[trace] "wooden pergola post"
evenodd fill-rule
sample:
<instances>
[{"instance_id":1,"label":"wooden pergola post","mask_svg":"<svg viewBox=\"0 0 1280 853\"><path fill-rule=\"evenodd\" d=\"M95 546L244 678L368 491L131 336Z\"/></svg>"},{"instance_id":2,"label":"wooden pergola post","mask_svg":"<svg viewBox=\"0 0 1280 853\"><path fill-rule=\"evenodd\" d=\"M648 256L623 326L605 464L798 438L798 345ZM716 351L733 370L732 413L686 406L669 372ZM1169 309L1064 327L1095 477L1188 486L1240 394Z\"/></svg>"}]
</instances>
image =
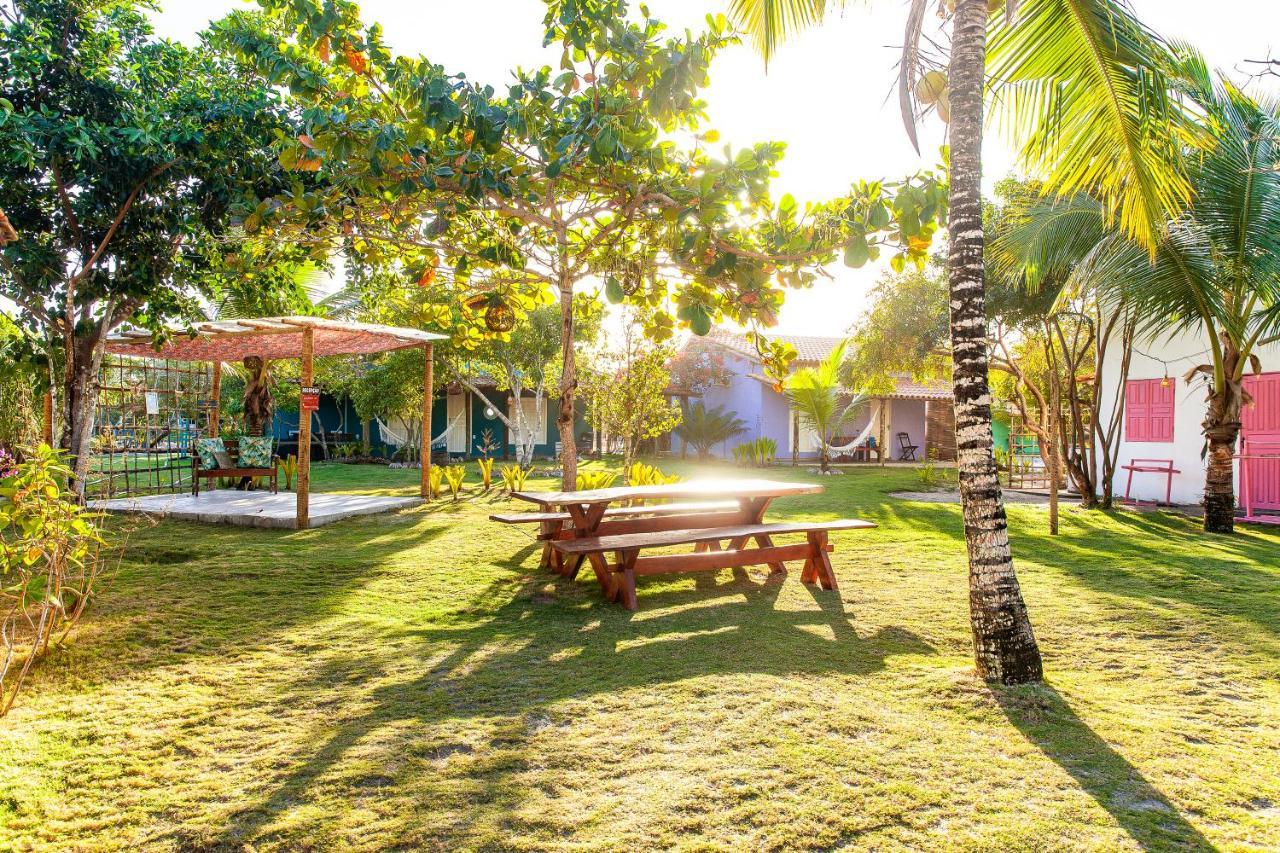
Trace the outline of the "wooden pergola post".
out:
<instances>
[{"instance_id":1,"label":"wooden pergola post","mask_svg":"<svg viewBox=\"0 0 1280 853\"><path fill-rule=\"evenodd\" d=\"M309 526L309 479L311 440L311 413L300 394L299 408L298 455L296 506L296 529L303 530ZM304 329L302 337L301 368L300 384L304 392L313 383L314 331L309 327Z\"/></svg>"},{"instance_id":2,"label":"wooden pergola post","mask_svg":"<svg viewBox=\"0 0 1280 853\"><path fill-rule=\"evenodd\" d=\"M212 383L211 392L212 404L208 418L208 433L210 437L217 437L220 432L220 396L222 376L222 361L214 361L212 371Z\"/></svg>"},{"instance_id":3,"label":"wooden pergola post","mask_svg":"<svg viewBox=\"0 0 1280 853\"><path fill-rule=\"evenodd\" d=\"M425 499L432 498L430 483L431 453L431 427L433 399L433 344L429 342L423 345L425 363L424 367L421 441L420 464L420 496Z\"/></svg>"}]
</instances>

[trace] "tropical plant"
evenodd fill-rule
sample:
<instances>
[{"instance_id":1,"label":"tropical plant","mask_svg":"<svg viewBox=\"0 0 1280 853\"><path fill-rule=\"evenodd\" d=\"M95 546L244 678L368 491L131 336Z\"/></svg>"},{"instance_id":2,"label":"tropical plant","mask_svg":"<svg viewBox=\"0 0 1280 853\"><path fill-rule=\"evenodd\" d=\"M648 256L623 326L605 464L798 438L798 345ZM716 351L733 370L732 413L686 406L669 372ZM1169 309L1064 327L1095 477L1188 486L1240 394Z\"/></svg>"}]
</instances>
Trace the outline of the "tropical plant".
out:
<instances>
[{"instance_id":1,"label":"tropical plant","mask_svg":"<svg viewBox=\"0 0 1280 853\"><path fill-rule=\"evenodd\" d=\"M24 452L26 460L0 482L0 717L9 711L35 660L47 651L50 640L60 633L63 637L83 613L90 600L95 582L102 571L104 540L93 515L77 504L75 495L63 491L72 472L63 454L45 444Z\"/></svg>"},{"instance_id":2,"label":"tropical plant","mask_svg":"<svg viewBox=\"0 0 1280 853\"><path fill-rule=\"evenodd\" d=\"M584 471L580 470L577 475L576 484L577 490L592 490L608 488L616 481L618 474L614 472L604 471Z\"/></svg>"},{"instance_id":3,"label":"tropical plant","mask_svg":"<svg viewBox=\"0 0 1280 853\"><path fill-rule=\"evenodd\" d=\"M444 478L450 489L453 499L457 500L466 475L466 469L464 465L452 465L448 466L435 466L442 469Z\"/></svg>"},{"instance_id":4,"label":"tropical plant","mask_svg":"<svg viewBox=\"0 0 1280 853\"><path fill-rule=\"evenodd\" d=\"M1120 0L1005 0L1005 15L996 25L991 44L994 104L1019 142L1027 170L1047 175L1050 186L1060 194L1089 189L1102 198L1109 218L1150 251L1160 225L1184 205L1190 194L1176 146L1178 113L1170 107L1160 69L1166 50ZM947 71L926 68L920 43L929 0L911 0L899 73L899 100L908 133L914 144L918 102L932 103L939 116L951 124L948 282L959 474L971 579L970 613L976 665L982 677L1011 684L1040 680L1043 666L1014 569L992 444L985 325L981 169L988 18L994 7L985 0L936 0L943 16L952 22ZM829 10L845 6L844 0L730 0L731 13L768 60L784 37L821 22Z\"/></svg>"},{"instance_id":5,"label":"tropical plant","mask_svg":"<svg viewBox=\"0 0 1280 853\"><path fill-rule=\"evenodd\" d=\"M478 468L482 478L482 486L484 491L488 491L491 487L494 461L492 457L482 456L476 460Z\"/></svg>"},{"instance_id":6,"label":"tropical plant","mask_svg":"<svg viewBox=\"0 0 1280 853\"><path fill-rule=\"evenodd\" d=\"M655 466L640 462L637 462L625 469L626 479L627 484L631 486L666 485L679 482L681 478L678 474L667 475Z\"/></svg>"},{"instance_id":7,"label":"tropical plant","mask_svg":"<svg viewBox=\"0 0 1280 853\"><path fill-rule=\"evenodd\" d=\"M529 471L530 470L518 464L501 466L500 473L504 486L508 492L514 492L523 490Z\"/></svg>"},{"instance_id":8,"label":"tropical plant","mask_svg":"<svg viewBox=\"0 0 1280 853\"><path fill-rule=\"evenodd\" d=\"M825 473L830 471L830 441L848 424L864 410L867 400L860 395L844 403L840 374L848 343L842 340L817 366L801 368L789 377L783 385L784 392L805 426L817 434L819 442L820 470Z\"/></svg>"},{"instance_id":9,"label":"tropical plant","mask_svg":"<svg viewBox=\"0 0 1280 853\"><path fill-rule=\"evenodd\" d=\"M428 472L430 497L436 497L442 494L442 488L445 476L445 471L444 466L436 465L432 465Z\"/></svg>"},{"instance_id":10,"label":"tropical plant","mask_svg":"<svg viewBox=\"0 0 1280 853\"><path fill-rule=\"evenodd\" d=\"M704 461L708 459L713 448L747 431L746 423L734 413L728 411L722 406L708 407L702 402L697 402L685 409L682 422L673 431L685 444L694 448L700 461Z\"/></svg>"},{"instance_id":11,"label":"tropical plant","mask_svg":"<svg viewBox=\"0 0 1280 853\"><path fill-rule=\"evenodd\" d=\"M298 469L298 460L296 454L290 454L281 461L279 467L285 478L285 490L292 490L294 478Z\"/></svg>"},{"instance_id":12,"label":"tropical plant","mask_svg":"<svg viewBox=\"0 0 1280 853\"><path fill-rule=\"evenodd\" d=\"M760 467L766 467L776 462L777 446L776 440L770 437L762 436L748 442L737 445L732 450L733 457L738 464Z\"/></svg>"},{"instance_id":13,"label":"tropical plant","mask_svg":"<svg viewBox=\"0 0 1280 853\"><path fill-rule=\"evenodd\" d=\"M1183 49L1174 65L1176 90L1201 113L1214 141L1192 158L1189 175L1196 194L1188 212L1167 223L1153 256L1108 221L1101 205L1083 194L1064 200L1049 200L1028 210L1023 225L1009 235L1010 243L1021 243L1028 266L1041 271L1067 266L1069 291L1101 294L1102 298L1130 305L1142 336L1157 337L1180 332L1195 334L1207 345L1208 363L1192 367L1182 380L1202 379L1208 401L1203 426L1207 453L1204 530L1231 533L1234 520L1233 455L1240 428L1242 406L1250 401L1243 387L1245 372L1262 370L1256 351L1260 343L1280 333L1280 118L1274 105L1258 103L1224 77L1211 73L1200 56Z\"/></svg>"}]
</instances>

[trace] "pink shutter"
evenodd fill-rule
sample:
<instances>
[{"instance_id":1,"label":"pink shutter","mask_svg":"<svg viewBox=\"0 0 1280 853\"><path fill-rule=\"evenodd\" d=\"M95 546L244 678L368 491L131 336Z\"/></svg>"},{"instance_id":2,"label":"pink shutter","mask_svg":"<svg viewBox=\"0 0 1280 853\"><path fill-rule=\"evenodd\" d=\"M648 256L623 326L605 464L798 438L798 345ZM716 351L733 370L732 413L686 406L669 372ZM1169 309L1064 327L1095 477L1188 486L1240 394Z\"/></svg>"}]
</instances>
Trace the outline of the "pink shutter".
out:
<instances>
[{"instance_id":1,"label":"pink shutter","mask_svg":"<svg viewBox=\"0 0 1280 853\"><path fill-rule=\"evenodd\" d=\"M1130 380L1126 382L1125 395L1126 406L1125 415L1126 420L1125 437L1127 441L1136 442L1148 441L1149 413L1149 389L1144 381L1136 380Z\"/></svg>"},{"instance_id":2,"label":"pink shutter","mask_svg":"<svg viewBox=\"0 0 1280 853\"><path fill-rule=\"evenodd\" d=\"M1155 442L1172 442L1174 438L1174 417L1175 379L1169 378L1166 385L1158 380L1152 380L1150 392L1150 419L1149 440Z\"/></svg>"},{"instance_id":3,"label":"pink shutter","mask_svg":"<svg viewBox=\"0 0 1280 853\"><path fill-rule=\"evenodd\" d=\"M1128 380L1125 390L1126 410L1125 440L1132 442L1172 442L1174 437L1175 380L1169 379L1165 385L1163 379L1146 380Z\"/></svg>"}]
</instances>

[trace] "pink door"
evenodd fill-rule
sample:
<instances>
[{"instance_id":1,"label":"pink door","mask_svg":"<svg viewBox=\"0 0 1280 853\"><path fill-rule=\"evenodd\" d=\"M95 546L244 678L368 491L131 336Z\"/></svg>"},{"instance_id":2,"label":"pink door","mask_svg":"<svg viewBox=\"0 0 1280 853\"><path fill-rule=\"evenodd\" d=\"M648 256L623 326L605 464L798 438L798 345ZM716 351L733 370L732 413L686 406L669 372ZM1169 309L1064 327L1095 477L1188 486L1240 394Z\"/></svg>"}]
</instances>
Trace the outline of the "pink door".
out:
<instances>
[{"instance_id":1,"label":"pink door","mask_svg":"<svg viewBox=\"0 0 1280 853\"><path fill-rule=\"evenodd\" d=\"M1242 417L1244 445L1247 454L1280 454L1280 373L1265 373L1260 375L1245 377L1244 388L1254 398L1253 403L1245 406ZM1241 463L1248 466L1247 473L1242 470L1242 491L1247 481L1253 509L1280 511L1280 459L1270 460L1245 460Z\"/></svg>"}]
</instances>

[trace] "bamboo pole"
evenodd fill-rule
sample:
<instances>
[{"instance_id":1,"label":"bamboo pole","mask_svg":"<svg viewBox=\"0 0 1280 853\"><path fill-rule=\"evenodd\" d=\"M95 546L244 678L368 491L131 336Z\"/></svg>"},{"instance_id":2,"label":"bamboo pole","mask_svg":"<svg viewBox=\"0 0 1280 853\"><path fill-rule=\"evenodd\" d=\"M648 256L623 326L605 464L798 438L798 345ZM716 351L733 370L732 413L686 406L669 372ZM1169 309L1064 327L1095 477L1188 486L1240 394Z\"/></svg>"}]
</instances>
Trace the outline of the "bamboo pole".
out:
<instances>
[{"instance_id":1,"label":"bamboo pole","mask_svg":"<svg viewBox=\"0 0 1280 853\"><path fill-rule=\"evenodd\" d=\"M433 343L427 343L423 345L425 365L424 366L422 420L420 463L420 496L426 499L432 498L430 483L431 449L431 425L433 397Z\"/></svg>"},{"instance_id":2,"label":"bamboo pole","mask_svg":"<svg viewBox=\"0 0 1280 853\"><path fill-rule=\"evenodd\" d=\"M42 442L50 447L54 446L53 439L54 427L53 422L54 418L53 395L51 389L45 391L43 397L43 421Z\"/></svg>"},{"instance_id":3,"label":"bamboo pole","mask_svg":"<svg viewBox=\"0 0 1280 853\"><path fill-rule=\"evenodd\" d=\"M309 526L309 485L311 442L311 426L312 412L306 409L300 395L299 406L298 454L296 505L296 528L300 530L305 529ZM314 334L313 329L305 328L302 338L301 369L300 384L303 389L310 387L313 380Z\"/></svg>"}]
</instances>

